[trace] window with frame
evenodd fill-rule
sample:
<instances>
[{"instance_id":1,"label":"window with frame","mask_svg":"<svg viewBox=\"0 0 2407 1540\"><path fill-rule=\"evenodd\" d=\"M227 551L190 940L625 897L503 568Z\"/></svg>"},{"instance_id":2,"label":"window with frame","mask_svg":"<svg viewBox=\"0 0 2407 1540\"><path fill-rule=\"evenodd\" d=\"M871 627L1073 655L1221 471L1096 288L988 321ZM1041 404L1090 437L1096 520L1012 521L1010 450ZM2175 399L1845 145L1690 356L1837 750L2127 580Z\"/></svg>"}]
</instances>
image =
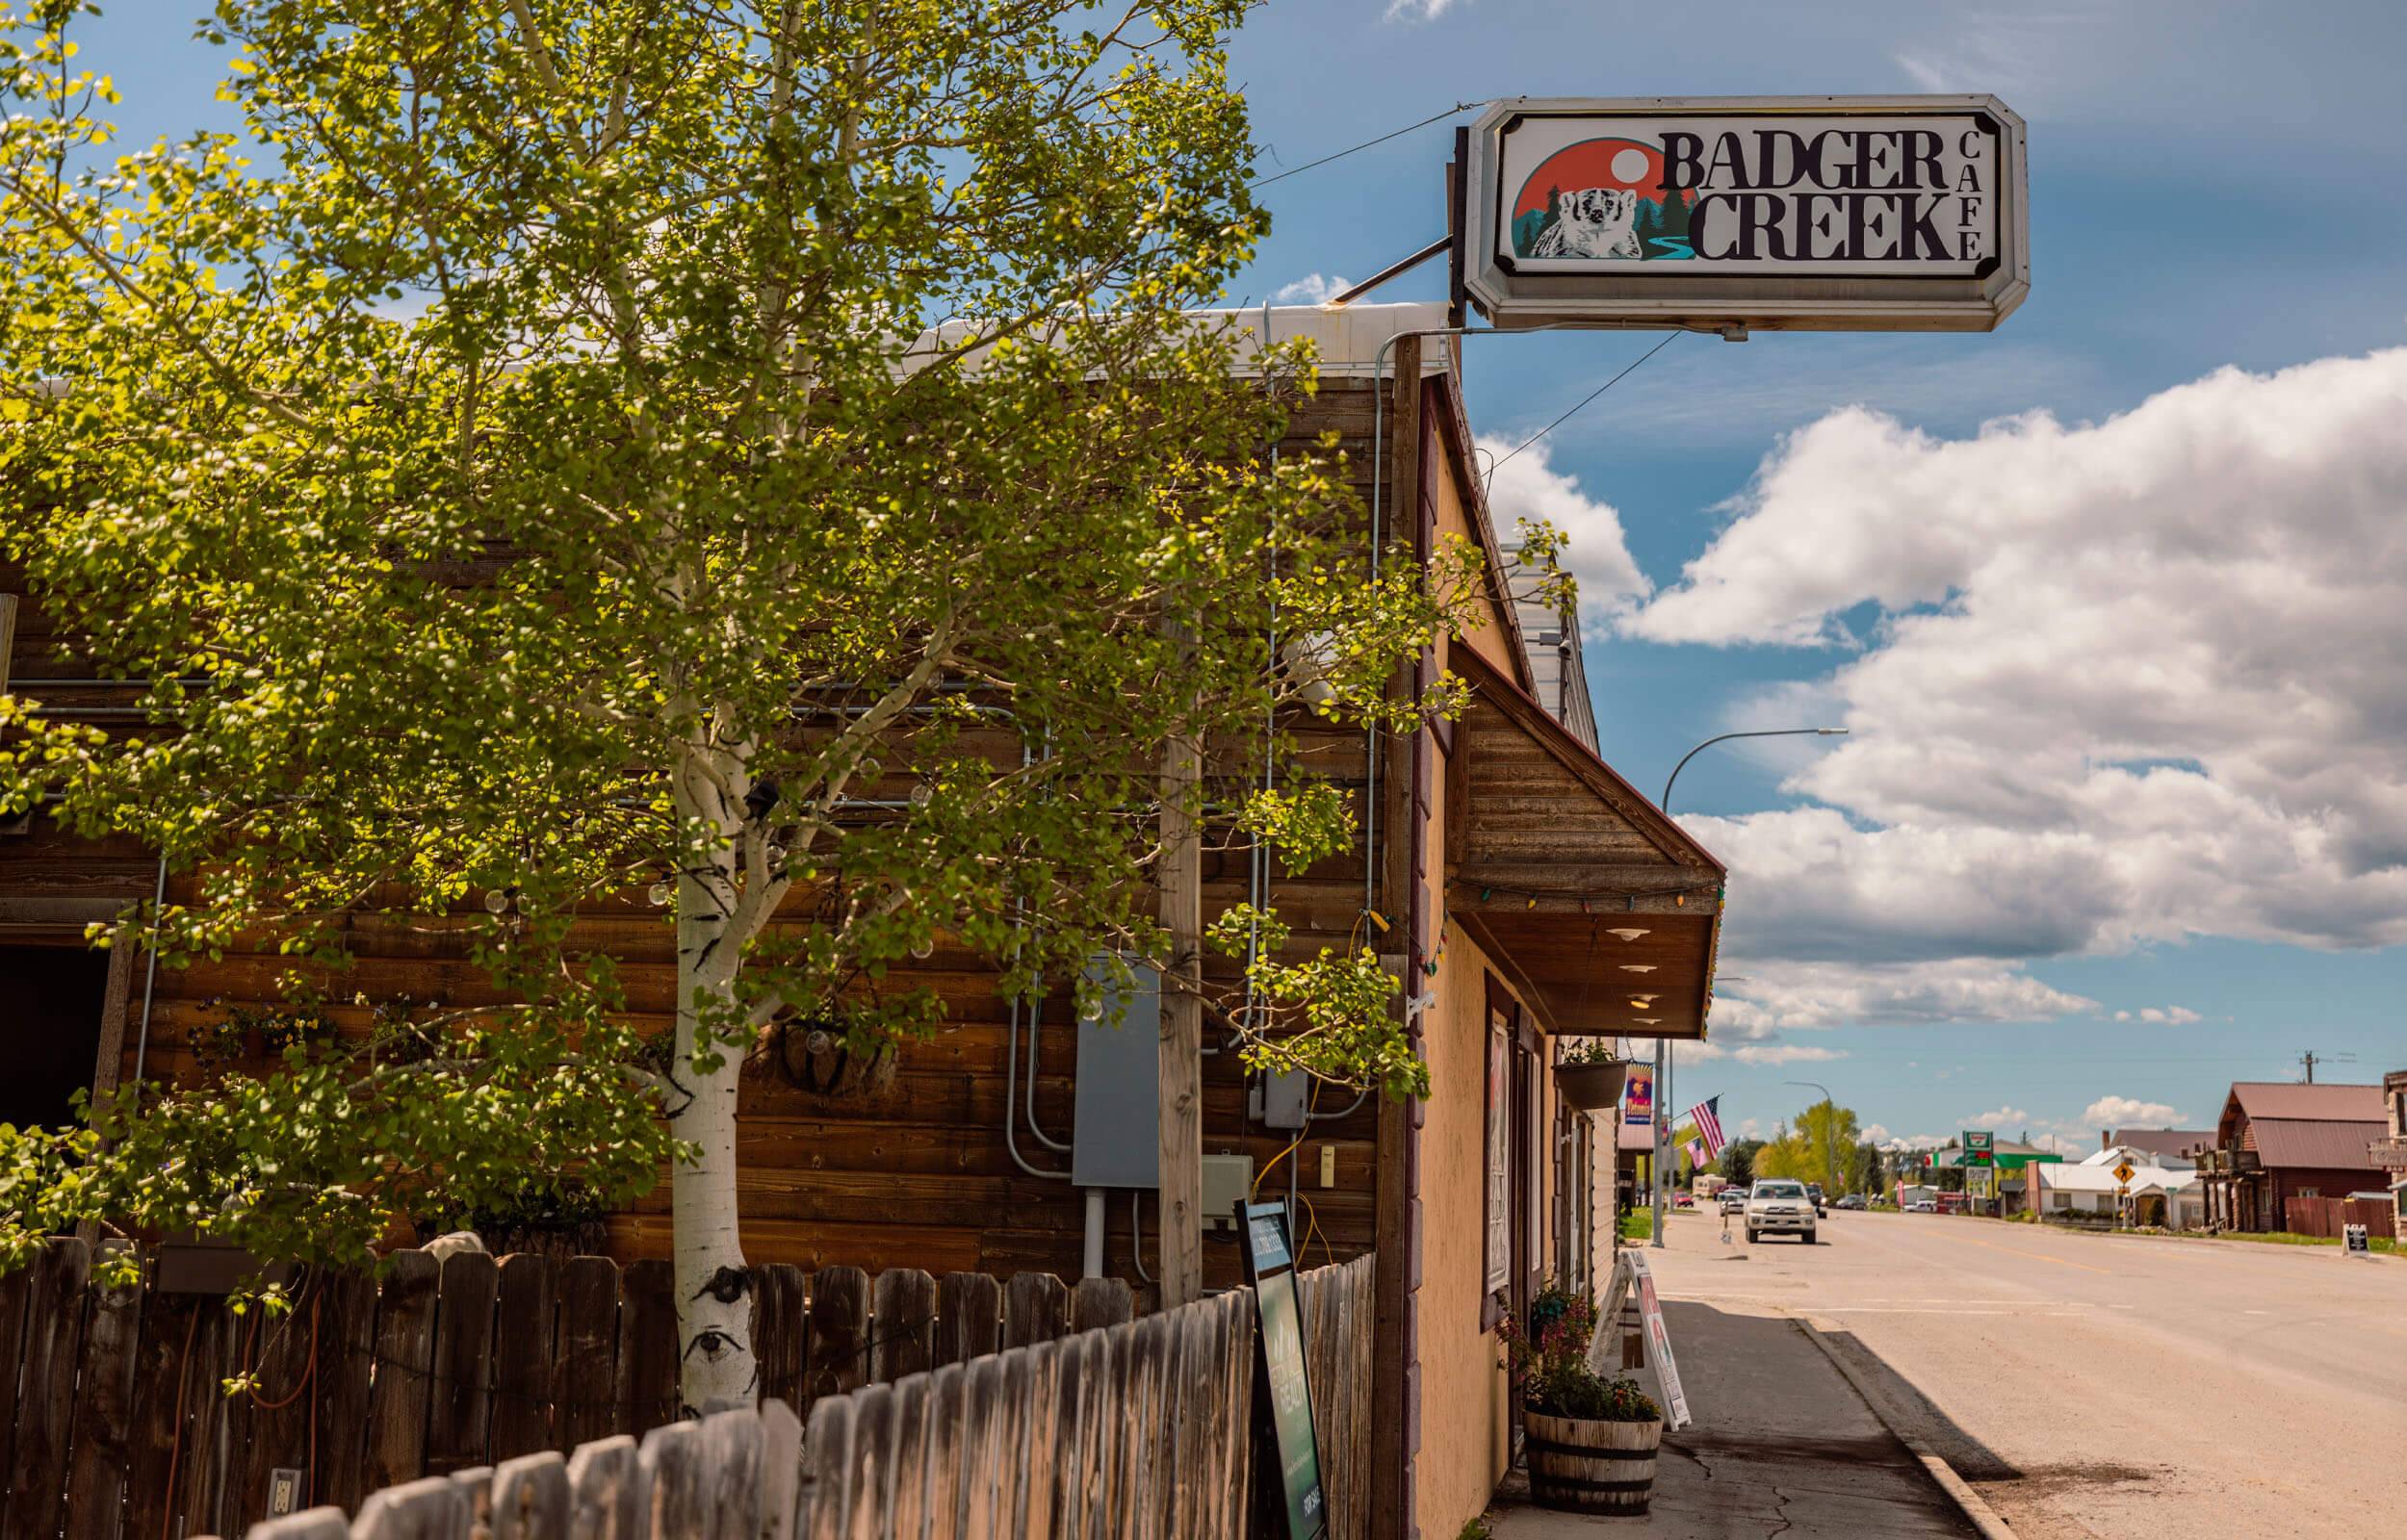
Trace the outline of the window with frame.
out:
<instances>
[{"instance_id":1,"label":"window with frame","mask_svg":"<svg viewBox=\"0 0 2407 1540\"><path fill-rule=\"evenodd\" d=\"M1512 1033L1510 1016L1497 1007L1491 993L1487 1018L1484 1176L1485 1262L1483 1291L1483 1326L1493 1325L1495 1295L1510 1287L1512 1269L1512 1090L1511 1058Z\"/></svg>"}]
</instances>

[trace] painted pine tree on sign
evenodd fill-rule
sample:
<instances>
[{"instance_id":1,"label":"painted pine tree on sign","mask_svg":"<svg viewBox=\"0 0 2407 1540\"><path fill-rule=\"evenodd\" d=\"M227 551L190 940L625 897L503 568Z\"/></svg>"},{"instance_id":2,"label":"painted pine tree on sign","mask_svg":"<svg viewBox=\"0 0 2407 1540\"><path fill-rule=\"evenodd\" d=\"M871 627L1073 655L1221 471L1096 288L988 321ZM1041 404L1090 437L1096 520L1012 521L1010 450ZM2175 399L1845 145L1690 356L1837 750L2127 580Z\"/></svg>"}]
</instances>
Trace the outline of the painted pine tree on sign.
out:
<instances>
[{"instance_id":1,"label":"painted pine tree on sign","mask_svg":"<svg viewBox=\"0 0 2407 1540\"><path fill-rule=\"evenodd\" d=\"M731 6L588 0L224 0L203 24L246 129L123 152L105 122L114 93L74 58L77 0L0 11L0 476L5 552L106 676L143 680L147 724L103 734L0 697L0 805L147 840L177 874L172 902L129 923L170 964L269 931L292 960L295 1009L349 999L342 969L364 925L433 932L482 966L485 1004L396 1012L372 1040L300 1033L271 1074L227 1074L200 1095L129 1088L77 1132L13 1131L0 1157L11 1252L83 1218L197 1225L270 1254L358 1261L392 1215L459 1211L575 1184L618 1199L671 1170L684 1395L694 1406L755 1381L734 1164L738 1066L782 1022L865 1046L937 1019L928 994L859 988L945 939L998 960L1013 991L1105 949L1166 961L1147 901L1164 742L1255 733L1290 689L1264 637L1315 633L1337 719L1397 717L1426 703L1382 701L1392 668L1455 613L1468 555L1367 584L1340 482L1312 462L1268 463L1279 392L1230 383L1226 343L1181 320L1246 259L1263 221L1245 190L1253 146L1222 53L1238 0L1178 0L1109 12L1049 0L920 7L877 0ZM1400 1091L1420 1081L1373 959L1355 955L1261 974L1300 1034L1255 1049ZM1347 836L1341 799L1282 776L1281 794L1199 783L1194 811L1307 861ZM676 929L674 1033L645 1033L592 916Z\"/></svg>"}]
</instances>

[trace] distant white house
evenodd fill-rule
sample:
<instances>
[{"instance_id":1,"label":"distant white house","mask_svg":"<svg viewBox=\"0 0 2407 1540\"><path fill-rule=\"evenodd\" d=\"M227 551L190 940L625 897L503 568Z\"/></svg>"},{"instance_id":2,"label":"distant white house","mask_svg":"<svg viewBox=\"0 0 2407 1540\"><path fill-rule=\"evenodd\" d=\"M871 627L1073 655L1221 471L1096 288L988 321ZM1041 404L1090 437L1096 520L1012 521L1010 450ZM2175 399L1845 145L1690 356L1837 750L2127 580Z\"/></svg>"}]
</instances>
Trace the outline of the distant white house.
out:
<instances>
[{"instance_id":1,"label":"distant white house","mask_svg":"<svg viewBox=\"0 0 2407 1540\"><path fill-rule=\"evenodd\" d=\"M2133 1168L2127 1190L2133 1222L2180 1229L2201 1228L2205 1218L2204 1194L2194 1168L2161 1166L2152 1152L2127 1145L2113 1145L2090 1155L2079 1164L2032 1165L2025 1169L2030 1180L2029 1202L2040 1218L2076 1215L2115 1216L2124 1198L2114 1168L2125 1162Z\"/></svg>"}]
</instances>

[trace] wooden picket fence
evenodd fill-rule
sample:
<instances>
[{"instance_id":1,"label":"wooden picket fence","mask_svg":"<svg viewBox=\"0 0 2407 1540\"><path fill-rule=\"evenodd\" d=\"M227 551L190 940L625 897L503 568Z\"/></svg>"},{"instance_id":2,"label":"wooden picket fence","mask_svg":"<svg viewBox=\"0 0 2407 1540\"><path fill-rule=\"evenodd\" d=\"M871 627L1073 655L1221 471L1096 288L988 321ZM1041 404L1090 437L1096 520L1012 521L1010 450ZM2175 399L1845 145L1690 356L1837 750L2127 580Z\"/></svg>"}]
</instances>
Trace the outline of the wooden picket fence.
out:
<instances>
[{"instance_id":1,"label":"wooden picket fence","mask_svg":"<svg viewBox=\"0 0 2407 1540\"><path fill-rule=\"evenodd\" d=\"M67 1238L0 1286L0 1536L143 1540L243 1531L265 1512L279 1469L300 1472L303 1500L370 1516L401 1501L371 1494L430 1490L421 1476L507 1496L500 1476L549 1450L564 1481L580 1469L559 1451L594 1448L591 1480L625 1485L650 1436L669 1428L654 1460L691 1461L695 1424L677 1424L676 1335L667 1264L578 1257L396 1254L383 1277L335 1272L301 1281L294 1313L272 1324L217 1297L98 1288L85 1244ZM851 1405L868 1386L971 1382L966 1365L995 1365L1063 1338L1137 1327L1160 1334L1162 1316L1135 1323L1126 1283L1092 1279L1072 1289L1050 1274L992 1275L828 1268L810 1273L775 1264L756 1270L754 1338L764 1398L802 1407ZM1305 1331L1332 1510L1337 1536L1368 1533L1371 1259L1303 1275ZM649 1537L652 1530L588 1527L524 1533ZM1189 1308L1241 1309L1250 1351L1251 1299L1240 1293ZM1179 1326L1179 1397L1209 1366L1186 1357ZM1110 1366L1147 1362L1126 1346L1100 1349ZM228 1397L223 1382L247 1373L251 1387Z\"/></svg>"},{"instance_id":2,"label":"wooden picket fence","mask_svg":"<svg viewBox=\"0 0 2407 1540\"><path fill-rule=\"evenodd\" d=\"M65 1238L0 1286L0 1537L57 1536L71 1512L77 1538L142 1540L241 1530L266 1513L276 1470L300 1471L304 1501L356 1508L376 1489L623 1434L639 1437L677 1417L678 1358L669 1265L582 1257L395 1254L382 1277L335 1271L298 1281L295 1312L272 1323L258 1310L236 1316L222 1297L97 1288L85 1243ZM1051 1274L947 1274L772 1265L756 1270L754 1335L763 1393L803 1409L826 1396L1131 1318L1133 1301L1125 1282L1094 1279L1070 1288ZM227 1397L224 1381L253 1375L252 1389Z\"/></svg>"},{"instance_id":3,"label":"wooden picket fence","mask_svg":"<svg viewBox=\"0 0 2407 1540\"><path fill-rule=\"evenodd\" d=\"M1256 1532L1252 1506L1255 1304L1242 1289L1154 1316L985 1355L817 1400L805 1426L782 1399L716 1410L706 1418L585 1444L566 1458L551 1450L375 1493L352 1521L332 1506L254 1527L249 1540L1243 1540ZM1367 1257L1303 1275L1301 1304L1333 1540L1367 1540L1373 1261Z\"/></svg>"}]
</instances>

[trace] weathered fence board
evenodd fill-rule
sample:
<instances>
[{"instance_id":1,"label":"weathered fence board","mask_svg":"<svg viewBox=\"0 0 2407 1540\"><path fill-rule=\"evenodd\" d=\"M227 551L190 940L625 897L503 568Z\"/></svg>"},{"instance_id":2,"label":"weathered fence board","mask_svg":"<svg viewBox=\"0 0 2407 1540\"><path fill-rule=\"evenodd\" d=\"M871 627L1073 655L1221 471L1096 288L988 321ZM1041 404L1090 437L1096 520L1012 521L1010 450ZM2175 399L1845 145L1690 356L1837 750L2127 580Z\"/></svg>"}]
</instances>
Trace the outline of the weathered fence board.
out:
<instances>
[{"instance_id":1,"label":"weathered fence board","mask_svg":"<svg viewBox=\"0 0 2407 1540\"><path fill-rule=\"evenodd\" d=\"M203 1305L190 1370L193 1417L185 1435L185 1502L183 1507L183 1533L211 1533L227 1527L225 1495L233 1453L242 1434L246 1407L245 1399L226 1395L222 1387L241 1362L239 1334L243 1322L224 1300L211 1299Z\"/></svg>"},{"instance_id":2,"label":"weathered fence board","mask_svg":"<svg viewBox=\"0 0 2407 1540\"><path fill-rule=\"evenodd\" d=\"M491 1496L492 1540L574 1540L570 1525L570 1489L565 1461L556 1450L545 1450L503 1460L495 1469Z\"/></svg>"},{"instance_id":3,"label":"weathered fence board","mask_svg":"<svg viewBox=\"0 0 2407 1540\"><path fill-rule=\"evenodd\" d=\"M557 1292L553 1260L541 1254L526 1253L503 1257L499 1269L493 1330L490 1455L496 1464L555 1448L552 1421L555 1325L554 1315Z\"/></svg>"},{"instance_id":4,"label":"weathered fence board","mask_svg":"<svg viewBox=\"0 0 2407 1540\"><path fill-rule=\"evenodd\" d=\"M680 1351L673 1269L667 1261L655 1259L636 1262L624 1269L619 1359L620 1428L637 1437L675 1419L680 1409L679 1375Z\"/></svg>"},{"instance_id":5,"label":"weathered fence board","mask_svg":"<svg viewBox=\"0 0 2407 1540\"><path fill-rule=\"evenodd\" d=\"M868 1376L874 1382L889 1383L931 1367L937 1300L936 1282L927 1272L917 1269L888 1270L877 1277L872 1297L873 1335Z\"/></svg>"},{"instance_id":6,"label":"weathered fence board","mask_svg":"<svg viewBox=\"0 0 2407 1540\"><path fill-rule=\"evenodd\" d=\"M1068 1291L1059 1278L1048 1273L1016 1273L1004 1290L1004 1348L1022 1347L1034 1342L1051 1340L1064 1334L1068 1326Z\"/></svg>"},{"instance_id":7,"label":"weathered fence board","mask_svg":"<svg viewBox=\"0 0 2407 1540\"><path fill-rule=\"evenodd\" d=\"M6 1534L44 1537L58 1532L64 1509L71 1430L91 1259L84 1241L71 1238L53 1243L31 1266L31 1289L27 1292L12 1456L8 1465Z\"/></svg>"},{"instance_id":8,"label":"weathered fence board","mask_svg":"<svg viewBox=\"0 0 2407 1540\"><path fill-rule=\"evenodd\" d=\"M303 1514L259 1528L257 1540L797 1540L802 1534L924 1540L1236 1540L1248 1526L1254 1305L1243 1290L1139 1320L1125 1285L896 1270L759 1270L752 1325L764 1391L781 1379L815 1397L807 1427L781 1397L679 1424L672 1272L664 1263L621 1270L604 1258L393 1255L382 1271L304 1273L289 1315L236 1314L225 1299L96 1288L84 1245L63 1241L0 1284L0 1458L10 1477L2 1534L100 1536L245 1535L265 1511L274 1471L301 1470ZM1334 1540L1367 1536L1369 1262L1302 1275L1303 1322Z\"/></svg>"},{"instance_id":9,"label":"weathered fence board","mask_svg":"<svg viewBox=\"0 0 2407 1540\"><path fill-rule=\"evenodd\" d=\"M230 1477L220 1522L228 1532L237 1533L268 1514L274 1471L279 1467L307 1471L313 1408L310 1399L322 1349L324 1279L313 1277L302 1283L289 1314L262 1320L258 1311L250 1313L252 1344L243 1358L255 1376L247 1411L247 1443L239 1479Z\"/></svg>"},{"instance_id":10,"label":"weathered fence board","mask_svg":"<svg viewBox=\"0 0 2407 1540\"><path fill-rule=\"evenodd\" d=\"M649 1496L645 1471L637 1444L630 1435L618 1434L582 1445L568 1460L567 1471L570 1486L570 1532L580 1540L650 1540Z\"/></svg>"},{"instance_id":11,"label":"weathered fence board","mask_svg":"<svg viewBox=\"0 0 2407 1540\"><path fill-rule=\"evenodd\" d=\"M863 1386L869 1380L867 1348L869 1290L867 1274L859 1268L839 1266L819 1270L812 1278L804 1383L810 1400L846 1394Z\"/></svg>"},{"instance_id":12,"label":"weathered fence board","mask_svg":"<svg viewBox=\"0 0 2407 1540\"><path fill-rule=\"evenodd\" d=\"M553 1379L555 1405L554 1433L559 1448L567 1450L602 1439L618 1430L617 1371L620 1343L621 1272L617 1266L603 1256L572 1257L562 1269L556 1324Z\"/></svg>"},{"instance_id":13,"label":"weathered fence board","mask_svg":"<svg viewBox=\"0 0 2407 1540\"><path fill-rule=\"evenodd\" d=\"M1001 1285L997 1279L983 1273L954 1272L946 1274L939 1286L939 1332L932 1363L937 1367L965 1361L1000 1348Z\"/></svg>"},{"instance_id":14,"label":"weathered fence board","mask_svg":"<svg viewBox=\"0 0 2407 1540\"><path fill-rule=\"evenodd\" d=\"M499 1268L492 1257L479 1251L450 1255L442 1264L439 1282L426 1469L429 1475L443 1475L486 1464L492 1405L493 1323L499 1290Z\"/></svg>"},{"instance_id":15,"label":"weathered fence board","mask_svg":"<svg viewBox=\"0 0 2407 1540\"><path fill-rule=\"evenodd\" d=\"M790 1264L772 1264L754 1269L753 1348L757 1361L761 1395L799 1404L806 1403L802 1379L807 1339L806 1280L800 1269Z\"/></svg>"},{"instance_id":16,"label":"weathered fence board","mask_svg":"<svg viewBox=\"0 0 2407 1540\"><path fill-rule=\"evenodd\" d=\"M1090 1278L1082 1280L1072 1289L1070 1327L1074 1331L1101 1329L1132 1319L1134 1314L1134 1293L1124 1279Z\"/></svg>"},{"instance_id":17,"label":"weathered fence board","mask_svg":"<svg viewBox=\"0 0 2407 1540\"><path fill-rule=\"evenodd\" d=\"M142 1292L134 1287L100 1288L91 1289L85 1338L82 1385L76 1408L66 1496L67 1512L75 1516L77 1535L91 1540L116 1540L120 1531L126 1479L130 1466L140 1340Z\"/></svg>"},{"instance_id":18,"label":"weathered fence board","mask_svg":"<svg viewBox=\"0 0 2407 1540\"><path fill-rule=\"evenodd\" d=\"M375 1278L363 1271L329 1272L323 1281L318 1301L321 1351L315 1422L317 1467L315 1488L304 1499L354 1511L373 1488L368 1472L366 1440L376 1336L377 1287ZM148 1540L145 1533L128 1540Z\"/></svg>"},{"instance_id":19,"label":"weathered fence board","mask_svg":"<svg viewBox=\"0 0 2407 1540\"><path fill-rule=\"evenodd\" d=\"M375 1341L375 1370L370 1400L367 1435L367 1484L370 1490L398 1486L424 1475L439 1268L433 1256L412 1250L390 1257L379 1292Z\"/></svg>"}]
</instances>

